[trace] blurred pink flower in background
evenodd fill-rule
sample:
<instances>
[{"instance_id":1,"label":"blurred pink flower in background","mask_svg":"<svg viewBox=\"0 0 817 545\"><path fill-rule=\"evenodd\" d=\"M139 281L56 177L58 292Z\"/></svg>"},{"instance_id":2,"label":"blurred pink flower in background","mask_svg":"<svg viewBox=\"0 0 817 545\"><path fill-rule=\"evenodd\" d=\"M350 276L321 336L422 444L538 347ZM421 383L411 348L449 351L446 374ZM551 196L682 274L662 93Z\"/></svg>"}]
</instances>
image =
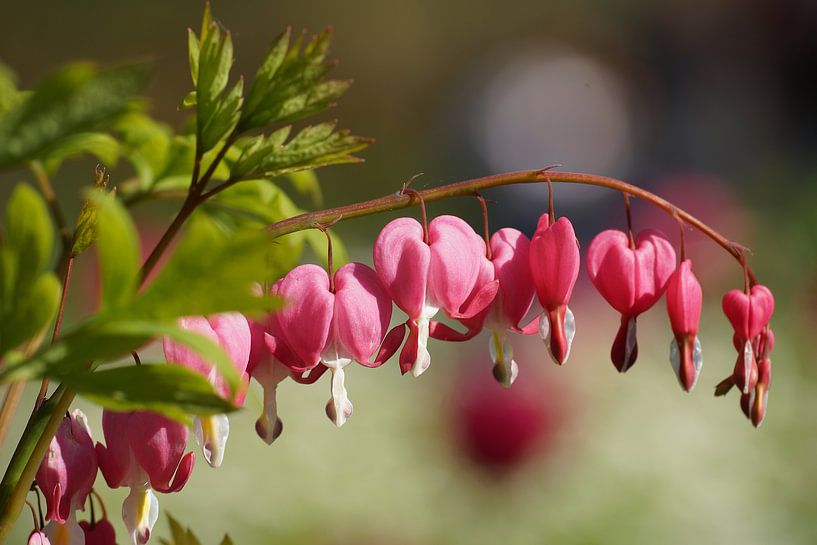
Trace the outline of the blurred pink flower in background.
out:
<instances>
[{"instance_id":1,"label":"blurred pink flower in background","mask_svg":"<svg viewBox=\"0 0 817 545\"><path fill-rule=\"evenodd\" d=\"M451 383L450 405L449 409L450 431L447 435L461 455L484 473L493 477L504 477L536 460L541 460L556 452L560 434L570 420L569 395L562 382L545 381L543 372L536 367L545 361L544 354L523 359L531 362L510 388L506 388L494 380L491 373L486 371L489 355L480 350L466 351L456 376ZM542 343L534 343L540 350Z\"/></svg>"}]
</instances>

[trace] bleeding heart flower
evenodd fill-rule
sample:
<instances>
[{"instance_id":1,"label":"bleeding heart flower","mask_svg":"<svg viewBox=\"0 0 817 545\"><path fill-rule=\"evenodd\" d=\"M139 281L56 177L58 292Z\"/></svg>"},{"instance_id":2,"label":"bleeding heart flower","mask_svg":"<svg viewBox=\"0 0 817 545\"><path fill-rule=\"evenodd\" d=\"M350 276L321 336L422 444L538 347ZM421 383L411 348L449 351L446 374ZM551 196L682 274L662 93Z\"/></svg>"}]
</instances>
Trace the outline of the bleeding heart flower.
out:
<instances>
[{"instance_id":1,"label":"bleeding heart flower","mask_svg":"<svg viewBox=\"0 0 817 545\"><path fill-rule=\"evenodd\" d=\"M156 413L141 411L124 413L104 410L102 421L103 430L107 446L97 443L96 450L100 469L109 487L114 488L129 486L130 492L123 504L122 516L134 545L145 545L149 540L152 529L158 517L158 501L153 491L168 493L180 491L188 480L194 466L195 456L193 452L184 453L189 433L187 427Z\"/></svg>"},{"instance_id":2,"label":"bleeding heart flower","mask_svg":"<svg viewBox=\"0 0 817 545\"><path fill-rule=\"evenodd\" d=\"M537 228L531 241L530 258L530 268L538 299L544 310L544 314L540 321L540 336L546 344L550 355L554 362L561 366L567 361L575 332L575 318L567 304L571 296L580 269L580 258L578 244L572 224L567 218L561 217L551 225L548 214L543 214L540 218Z\"/></svg>"},{"instance_id":3,"label":"bleeding heart flower","mask_svg":"<svg viewBox=\"0 0 817 545\"><path fill-rule=\"evenodd\" d=\"M96 478L98 466L92 438L85 415L78 409L63 418L55 435L36 474L36 482L45 495L47 506L46 520L63 524L72 519L75 525L74 512L78 509L84 509L84 504Z\"/></svg>"},{"instance_id":4,"label":"bleeding heart flower","mask_svg":"<svg viewBox=\"0 0 817 545\"><path fill-rule=\"evenodd\" d=\"M692 271L691 260L683 260L667 282L666 300L668 313L674 336L670 348L670 362L684 391L691 391L695 385L701 370L702 362L702 353L700 340L697 335L702 305L702 292L700 284Z\"/></svg>"},{"instance_id":5,"label":"bleeding heart flower","mask_svg":"<svg viewBox=\"0 0 817 545\"><path fill-rule=\"evenodd\" d=\"M743 394L749 394L750 390L755 388L758 378L757 358L759 353L757 345L764 328L768 325L774 310L774 298L770 290L762 285L755 285L746 293L740 290L731 290L724 295L722 302L722 307L734 330L733 342L739 353L733 373L733 381Z\"/></svg>"},{"instance_id":6,"label":"bleeding heart flower","mask_svg":"<svg viewBox=\"0 0 817 545\"><path fill-rule=\"evenodd\" d=\"M285 299L285 307L271 316L269 332L265 336L267 347L274 358L297 373L308 371L322 364L332 372L331 398L326 407L327 415L339 428L351 416L353 409L344 385L345 375L344 368L353 361L375 368L384 362L396 351L403 339L405 328L400 325L386 335L392 312L391 301L371 268L361 263L348 263L336 271L331 282L326 271L318 266L307 264L295 268L273 287L273 293ZM381 347L374 360L369 359Z\"/></svg>"},{"instance_id":7,"label":"bleeding heart flower","mask_svg":"<svg viewBox=\"0 0 817 545\"><path fill-rule=\"evenodd\" d=\"M428 240L424 239L423 225L411 218L399 218L386 225L377 237L373 251L374 262L378 277L389 296L408 316L409 337L400 357L401 372L405 373L411 370L414 376L419 376L429 367L431 359L427 345L432 320L440 310L453 319L468 319L476 316L490 305L496 294L499 283L492 279L480 285L490 273L490 268L486 266L485 243L466 222L457 217L446 215L433 219L428 228Z\"/></svg>"},{"instance_id":8,"label":"bleeding heart flower","mask_svg":"<svg viewBox=\"0 0 817 545\"><path fill-rule=\"evenodd\" d=\"M636 319L638 315L652 307L660 298L675 267L676 259L674 249L665 235L659 231L650 229L639 233L632 243L626 233L615 230L606 230L595 237L588 249L586 266L589 277L596 288L609 304L621 314L621 324L611 351L612 362L620 372L625 372L633 365L637 357Z\"/></svg>"},{"instance_id":9,"label":"bleeding heart flower","mask_svg":"<svg viewBox=\"0 0 817 545\"><path fill-rule=\"evenodd\" d=\"M237 406L243 405L249 379L247 369L250 351L251 337L249 325L246 318L238 313L226 313L207 317L187 317L179 319L179 326L183 329L199 334L217 343L228 355L242 381L242 387L232 399ZM229 421L226 413L217 415L199 416L194 417L194 435L208 464L212 467L219 467L222 463L227 440L229 435ZM201 359L197 353L184 345L165 338L163 344L165 357L168 362L181 365L199 373L207 378L225 399L231 399L229 386L214 365Z\"/></svg>"},{"instance_id":10,"label":"bleeding heart flower","mask_svg":"<svg viewBox=\"0 0 817 545\"><path fill-rule=\"evenodd\" d=\"M458 319L469 330L463 334L442 323L432 321L430 325L430 336L439 340L460 342L471 339L481 332L484 326L490 331L489 350L494 365L493 374L496 380L508 388L518 376L518 366L513 357L513 348L507 337L507 332L511 331L526 335L536 333L538 325L536 320L523 328L520 324L532 305L534 298L534 288L530 273L529 259L530 243L527 237L516 229L505 228L494 233L490 240L491 258L483 257L480 262L479 274L471 297L481 296L483 287L489 283L498 283L497 292L491 304L475 317Z\"/></svg>"},{"instance_id":11,"label":"bleeding heart flower","mask_svg":"<svg viewBox=\"0 0 817 545\"><path fill-rule=\"evenodd\" d=\"M92 523L88 521L81 521L79 524L84 533L85 545L116 545L116 539L114 527L107 519L103 518Z\"/></svg>"},{"instance_id":12,"label":"bleeding heart flower","mask_svg":"<svg viewBox=\"0 0 817 545\"><path fill-rule=\"evenodd\" d=\"M275 358L269 350L265 341L265 336L270 327L267 319L267 323L249 322L251 335L251 347L247 369L250 375L262 385L264 393L264 404L261 416L257 419L255 428L257 434L269 445L282 434L283 428L283 421L278 417L277 402L277 385L291 374L289 368Z\"/></svg>"}]
</instances>

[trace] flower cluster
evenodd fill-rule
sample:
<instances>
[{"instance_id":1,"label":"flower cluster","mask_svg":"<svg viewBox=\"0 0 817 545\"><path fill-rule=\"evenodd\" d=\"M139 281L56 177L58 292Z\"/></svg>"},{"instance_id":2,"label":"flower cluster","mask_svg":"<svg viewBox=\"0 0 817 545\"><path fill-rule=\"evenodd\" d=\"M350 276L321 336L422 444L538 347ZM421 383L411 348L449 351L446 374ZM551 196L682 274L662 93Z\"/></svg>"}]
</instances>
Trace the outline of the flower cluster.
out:
<instances>
[{"instance_id":1,"label":"flower cluster","mask_svg":"<svg viewBox=\"0 0 817 545\"><path fill-rule=\"evenodd\" d=\"M330 237L327 269L311 264L299 265L272 285L257 291L283 299L285 307L255 321L236 313L183 318L178 325L217 343L227 354L241 380L239 388L233 393L216 367L185 346L166 338L163 347L168 364L182 365L206 377L220 395L241 408L251 377L264 388L264 409L256 424L256 433L269 444L284 430L275 398L278 385L287 378L308 385L330 371L330 398L324 410L338 428L352 416L353 406L346 389L346 368L354 361L365 367L379 367L397 353L400 372L419 376L431 366L430 339L461 343L488 329L494 378L509 388L519 373L507 332L524 335L539 334L551 359L560 366L567 362L576 333L576 318L568 305L580 271L580 248L571 222L565 217L556 218L551 207L540 219L531 239L516 229L504 228L488 237L487 220L484 238L458 216L442 215L427 223L408 218L399 218L386 225L373 243L373 267L353 261L333 271ZM121 413L105 410L101 421L106 444L94 446L84 415L76 411L64 419L37 474L37 484L46 496L48 526L33 533L29 543L114 543L113 533L107 520L77 523L76 511L83 509L99 468L109 487L131 489L122 507L123 520L135 545L147 544L158 515L157 493L173 493L183 489L194 467L195 453L186 451L189 431L185 425L148 411ZM635 364L638 355L637 318L666 295L666 306L672 333L669 361L683 390L692 391L701 373L702 353L698 332L703 293L682 244L680 258L664 233L649 229L635 235L629 231L607 230L594 237L585 254L586 275L604 299L622 316L610 353L615 368L623 374ZM771 370L770 354L775 339L769 325L775 302L769 289L757 283L744 261L745 289L726 293L722 307L732 326L738 357L732 374L719 384L715 393L722 396L735 385L741 392L740 407L757 427L765 417ZM227 415L196 416L193 433L206 462L214 468L223 463L229 431ZM394 304L407 316L390 329ZM462 326L462 330L439 321L441 315Z\"/></svg>"}]
</instances>

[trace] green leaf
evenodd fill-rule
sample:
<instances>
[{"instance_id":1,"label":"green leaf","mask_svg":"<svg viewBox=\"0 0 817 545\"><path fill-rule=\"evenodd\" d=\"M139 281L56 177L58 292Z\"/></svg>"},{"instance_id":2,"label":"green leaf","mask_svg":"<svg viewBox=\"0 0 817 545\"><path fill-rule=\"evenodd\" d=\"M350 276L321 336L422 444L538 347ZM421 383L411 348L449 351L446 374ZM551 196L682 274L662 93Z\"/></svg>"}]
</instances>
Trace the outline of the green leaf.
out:
<instances>
[{"instance_id":1,"label":"green leaf","mask_svg":"<svg viewBox=\"0 0 817 545\"><path fill-rule=\"evenodd\" d=\"M79 212L74 231L71 255L75 257L85 252L92 244L96 242L98 234L98 221L97 208L94 202L94 195L104 195L107 189L107 185L109 178L106 170L99 166L96 170L96 177L94 186Z\"/></svg>"},{"instance_id":2,"label":"green leaf","mask_svg":"<svg viewBox=\"0 0 817 545\"><path fill-rule=\"evenodd\" d=\"M271 298L256 296L253 292L253 284L262 280L267 266L266 252L271 240L267 234L262 232L241 233L231 237L218 228L213 222L202 217L194 217L186 235L161 271L128 309L129 316L136 319L162 319L193 315L208 315L222 312L233 311L256 314L276 308L279 303Z\"/></svg>"},{"instance_id":3,"label":"green leaf","mask_svg":"<svg viewBox=\"0 0 817 545\"><path fill-rule=\"evenodd\" d=\"M277 131L268 137L257 137L243 141L245 146L242 154L232 167L230 176L234 179L257 178L272 178L334 164L361 162L363 160L351 154L366 148L372 140L351 135L345 130L335 131L335 123L322 123L318 125L306 127L286 143L280 142L286 139L288 132Z\"/></svg>"},{"instance_id":4,"label":"green leaf","mask_svg":"<svg viewBox=\"0 0 817 545\"><path fill-rule=\"evenodd\" d=\"M97 209L97 230L99 259L102 293L102 312L108 313L125 306L131 301L138 286L139 279L140 253L137 231L126 210L112 195L94 195L94 204Z\"/></svg>"},{"instance_id":5,"label":"green leaf","mask_svg":"<svg viewBox=\"0 0 817 545\"><path fill-rule=\"evenodd\" d=\"M0 118L0 168L13 166L26 161L45 158L67 138L77 134L92 131L107 124L127 108L133 96L142 89L147 80L147 66L139 64L100 71L91 64L78 64L68 66L46 80Z\"/></svg>"},{"instance_id":6,"label":"green leaf","mask_svg":"<svg viewBox=\"0 0 817 545\"><path fill-rule=\"evenodd\" d=\"M180 365L154 364L129 366L92 372L84 371L65 373L60 378L62 383L75 390L86 398L106 408L118 411L147 410L154 411L183 422L187 422L189 414L218 414L234 411L236 407L221 397L205 377Z\"/></svg>"},{"instance_id":7,"label":"green leaf","mask_svg":"<svg viewBox=\"0 0 817 545\"><path fill-rule=\"evenodd\" d=\"M191 32L188 39L191 73L195 86L195 103L197 108L196 125L198 148L201 153L208 151L232 132L239 120L242 102L243 80L239 80L223 97L229 78L229 73L233 63L233 47L230 33L212 21L209 6L206 7L200 39L196 42L195 35ZM184 101L190 105L194 100L190 98Z\"/></svg>"},{"instance_id":8,"label":"green leaf","mask_svg":"<svg viewBox=\"0 0 817 545\"><path fill-rule=\"evenodd\" d=\"M316 36L303 47L304 37L303 33L290 45L290 30L286 29L273 43L250 88L239 126L240 130L244 131L273 124L295 121L317 113L331 106L350 87L351 81L322 81L334 64L325 61L331 40L331 30L327 29Z\"/></svg>"},{"instance_id":9,"label":"green leaf","mask_svg":"<svg viewBox=\"0 0 817 545\"><path fill-rule=\"evenodd\" d=\"M113 319L103 315L74 331L61 336L54 344L42 348L30 357L18 359L0 367L0 383L16 380L28 380L50 377L60 381L63 374L88 371L91 362L113 361L127 356L132 351L154 339L167 337L192 349L204 360L216 366L233 392L237 388L240 379L228 355L213 341L196 333L181 329L178 325L164 321L142 321L126 319Z\"/></svg>"},{"instance_id":10,"label":"green leaf","mask_svg":"<svg viewBox=\"0 0 817 545\"><path fill-rule=\"evenodd\" d=\"M45 203L38 193L24 183L16 187L7 204L5 222L5 242L0 249L0 356L32 339L42 332L56 312L60 295L60 283L47 267L53 248L53 228Z\"/></svg>"},{"instance_id":11,"label":"green leaf","mask_svg":"<svg viewBox=\"0 0 817 545\"><path fill-rule=\"evenodd\" d=\"M17 82L16 77L10 68L0 61L0 116L12 108L18 99Z\"/></svg>"},{"instance_id":12,"label":"green leaf","mask_svg":"<svg viewBox=\"0 0 817 545\"><path fill-rule=\"evenodd\" d=\"M6 247L18 257L18 281L21 285L28 281L32 281L43 271L51 256L53 241L53 228L45 202L35 190L26 184L18 184L10 197L6 207L5 229Z\"/></svg>"},{"instance_id":13,"label":"green leaf","mask_svg":"<svg viewBox=\"0 0 817 545\"><path fill-rule=\"evenodd\" d=\"M119 143L112 136L102 133L91 132L87 133L78 133L64 138L44 155L42 159L46 173L52 178L64 160L71 157L89 153L108 166L115 166L119 156Z\"/></svg>"}]
</instances>

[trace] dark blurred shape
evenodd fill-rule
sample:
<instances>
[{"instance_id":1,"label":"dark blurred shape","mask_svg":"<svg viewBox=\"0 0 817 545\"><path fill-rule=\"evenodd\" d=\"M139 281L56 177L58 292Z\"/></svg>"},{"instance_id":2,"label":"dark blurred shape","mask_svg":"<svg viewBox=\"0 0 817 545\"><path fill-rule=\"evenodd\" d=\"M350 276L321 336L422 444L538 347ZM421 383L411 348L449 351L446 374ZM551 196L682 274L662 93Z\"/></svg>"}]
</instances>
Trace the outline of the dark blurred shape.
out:
<instances>
[{"instance_id":1,"label":"dark blurred shape","mask_svg":"<svg viewBox=\"0 0 817 545\"><path fill-rule=\"evenodd\" d=\"M508 390L494 380L491 373L491 363L486 351L466 351L466 358L457 378L452 382L451 437L460 453L475 466L490 476L503 477L523 467L535 458L551 453L557 444L559 432L564 426L567 415L564 396L554 383L545 382L541 373L534 369L523 368L514 384Z\"/></svg>"}]
</instances>

